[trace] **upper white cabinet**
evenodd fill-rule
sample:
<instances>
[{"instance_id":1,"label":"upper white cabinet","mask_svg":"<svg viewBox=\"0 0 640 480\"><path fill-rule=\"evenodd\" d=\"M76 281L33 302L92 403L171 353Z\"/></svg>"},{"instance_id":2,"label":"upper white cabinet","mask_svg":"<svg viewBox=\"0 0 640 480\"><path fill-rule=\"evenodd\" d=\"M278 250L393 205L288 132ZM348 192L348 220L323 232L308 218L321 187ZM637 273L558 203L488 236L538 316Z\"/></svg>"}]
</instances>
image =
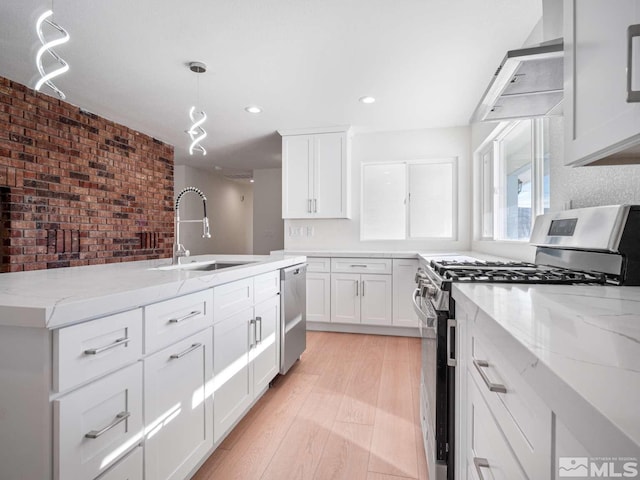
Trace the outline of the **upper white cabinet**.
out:
<instances>
[{"instance_id":1,"label":"upper white cabinet","mask_svg":"<svg viewBox=\"0 0 640 480\"><path fill-rule=\"evenodd\" d=\"M282 136L282 171L283 179L282 218L350 218L350 212L350 141L348 127L324 130L320 131L300 130L279 132Z\"/></svg>"},{"instance_id":2,"label":"upper white cabinet","mask_svg":"<svg viewBox=\"0 0 640 480\"><path fill-rule=\"evenodd\" d=\"M564 0L565 88L565 163L569 165L584 165L613 155L624 156L624 151L640 143L640 0L619 0L612 2L605 0Z\"/></svg>"}]
</instances>

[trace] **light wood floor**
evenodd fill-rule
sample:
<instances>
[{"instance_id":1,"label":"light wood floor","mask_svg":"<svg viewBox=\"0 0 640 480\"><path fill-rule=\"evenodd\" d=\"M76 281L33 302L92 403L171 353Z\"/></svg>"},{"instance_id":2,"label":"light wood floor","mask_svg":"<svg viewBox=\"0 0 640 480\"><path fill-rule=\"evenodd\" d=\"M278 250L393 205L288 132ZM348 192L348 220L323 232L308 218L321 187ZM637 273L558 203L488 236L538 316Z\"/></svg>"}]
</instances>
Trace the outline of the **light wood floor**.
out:
<instances>
[{"instance_id":1,"label":"light wood floor","mask_svg":"<svg viewBox=\"0 0 640 480\"><path fill-rule=\"evenodd\" d=\"M194 476L194 480L254 480L313 479L375 480L428 479L420 430L419 407L420 340L413 338L317 332L307 332L307 350L286 376L278 378L273 386L250 411Z\"/></svg>"}]
</instances>

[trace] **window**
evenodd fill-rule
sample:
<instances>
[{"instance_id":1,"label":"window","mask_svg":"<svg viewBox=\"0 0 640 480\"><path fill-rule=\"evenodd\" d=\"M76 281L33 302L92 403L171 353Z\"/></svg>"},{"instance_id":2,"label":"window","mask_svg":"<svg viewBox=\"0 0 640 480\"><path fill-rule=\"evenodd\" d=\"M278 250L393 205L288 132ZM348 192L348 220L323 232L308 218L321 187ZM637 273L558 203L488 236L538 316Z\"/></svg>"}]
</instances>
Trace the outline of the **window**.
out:
<instances>
[{"instance_id":1,"label":"window","mask_svg":"<svg viewBox=\"0 0 640 480\"><path fill-rule=\"evenodd\" d=\"M457 160L452 159L426 160L407 162L364 164L362 168L362 196L361 239L366 240L389 240L427 238L456 239L457 191Z\"/></svg>"},{"instance_id":2,"label":"window","mask_svg":"<svg viewBox=\"0 0 640 480\"><path fill-rule=\"evenodd\" d=\"M533 222L536 216L549 210L550 199L549 182L549 168L548 123L546 119L528 119L507 123L477 155L477 164L479 185L478 204L476 213L479 217L480 237L486 239L528 241L531 233Z\"/></svg>"}]
</instances>

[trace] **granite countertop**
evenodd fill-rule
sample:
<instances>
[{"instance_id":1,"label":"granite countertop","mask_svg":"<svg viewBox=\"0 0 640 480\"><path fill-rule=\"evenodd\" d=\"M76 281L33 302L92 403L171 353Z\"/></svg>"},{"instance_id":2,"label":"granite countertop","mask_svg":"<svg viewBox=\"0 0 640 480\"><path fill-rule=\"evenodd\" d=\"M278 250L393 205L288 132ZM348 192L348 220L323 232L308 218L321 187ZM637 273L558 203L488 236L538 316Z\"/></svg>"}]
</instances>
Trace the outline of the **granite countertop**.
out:
<instances>
[{"instance_id":1,"label":"granite countertop","mask_svg":"<svg viewBox=\"0 0 640 480\"><path fill-rule=\"evenodd\" d=\"M200 271L181 269L156 269L170 265L171 260L167 259L54 269L0 274L0 325L54 328L156 302L177 296L282 268L307 261L304 256L286 255L202 255L185 258L182 262L203 262L215 260L229 262L256 262L247 265L212 271Z\"/></svg>"},{"instance_id":2,"label":"granite countertop","mask_svg":"<svg viewBox=\"0 0 640 480\"><path fill-rule=\"evenodd\" d=\"M462 284L455 283L452 296L472 317L482 311L502 328L497 332L506 331L538 359L520 373L529 382L552 409L558 417L578 430L589 431L588 438L605 440L615 445L635 444L635 453L640 454L640 287L531 285ZM613 425L610 436L602 432L608 428L603 419Z\"/></svg>"}]
</instances>

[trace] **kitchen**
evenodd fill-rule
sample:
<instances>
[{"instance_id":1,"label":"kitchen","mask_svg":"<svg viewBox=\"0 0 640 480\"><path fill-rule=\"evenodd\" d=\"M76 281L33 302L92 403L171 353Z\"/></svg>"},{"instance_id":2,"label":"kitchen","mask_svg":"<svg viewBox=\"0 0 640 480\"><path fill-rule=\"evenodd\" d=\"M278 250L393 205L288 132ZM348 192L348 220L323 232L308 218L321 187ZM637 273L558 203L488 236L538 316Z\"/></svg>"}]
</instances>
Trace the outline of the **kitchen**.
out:
<instances>
[{"instance_id":1,"label":"kitchen","mask_svg":"<svg viewBox=\"0 0 640 480\"><path fill-rule=\"evenodd\" d=\"M53 4L54 18L72 39L52 48L69 63L70 70L51 80L69 97L65 102L46 85L36 94L36 19L51 5L11 1L0 6L2 21L0 174L3 245L0 284L2 312L0 478L190 478L211 454L220 461L242 441L242 432L264 421L268 432L273 426L259 412L287 413L265 403L325 349L346 363L346 350L385 339L384 358L404 355L409 382L421 382L414 356L424 343L413 304L417 266L427 267L430 254L458 253L483 260L504 259L555 265L537 254L547 240L535 236L534 216L618 204L640 204L638 67L640 7L634 0L612 9L609 2L492 2L481 7L469 2L457 9L440 2L411 2L399 7L280 2L274 6L221 2L217 9L189 1L178 13L165 6L103 2L88 9L60 1ZM632 478L638 456L638 306L632 250L619 249L621 238L633 238L635 209L613 210L607 245L588 248L617 255L617 269L596 267L608 285L451 285L455 314L449 347L458 362L454 413L447 426L455 433L448 458L421 444L426 428L416 414L403 438L428 459L425 473L415 450L411 468L396 468L403 452L384 449L384 410L395 402L382 387L369 391L383 407L373 417L362 477L440 478L443 464L452 478L551 478L569 476L563 462L571 457L594 476ZM562 100L547 117L487 122L470 119L505 52L562 37ZM278 372L281 269L307 263L307 350L292 370L268 386ZM179 355L184 354L189 374L174 372L171 382L202 386L197 396L177 400L162 390L163 354ZM93 408L78 418L84 402L95 402L119 381L127 385L130 407L115 408L116 417ZM179 212L183 221L180 242L176 242L175 199L185 187L197 187L207 198L211 239L203 239L202 200L185 194ZM208 112L203 156L188 134L191 104ZM554 249L583 214L574 213L547 227ZM359 449L341 451L336 433L321 438L322 450L359 458ZM231 362L239 338L250 341L244 366ZM467 346L489 356L490 367L475 366L465 355ZM213 479L235 475L229 468L208 464ZM411 383L409 412L418 404L421 386ZM316 468L316 478L344 478L345 473ZM80 364L63 346L82 341ZM180 426L184 442L172 441L162 434ZM506 385L507 393L482 391L485 383ZM177 28L185 38L164 40L163 31ZM335 376L345 366L329 359L325 365ZM163 321L179 326L174 336L160 328ZM91 350L113 344L101 361ZM174 406L181 401L191 403L190 415ZM178 263L195 263L185 268L170 268L172 255ZM558 359L556 348L568 349L570 359ZM200 25L201 11L217 28ZM215 264L249 263L214 271ZM271 257L244 257L283 249ZM122 394L99 408L116 407ZM244 478L267 478L264 470ZM204 423L201 438L190 434Z\"/></svg>"}]
</instances>

